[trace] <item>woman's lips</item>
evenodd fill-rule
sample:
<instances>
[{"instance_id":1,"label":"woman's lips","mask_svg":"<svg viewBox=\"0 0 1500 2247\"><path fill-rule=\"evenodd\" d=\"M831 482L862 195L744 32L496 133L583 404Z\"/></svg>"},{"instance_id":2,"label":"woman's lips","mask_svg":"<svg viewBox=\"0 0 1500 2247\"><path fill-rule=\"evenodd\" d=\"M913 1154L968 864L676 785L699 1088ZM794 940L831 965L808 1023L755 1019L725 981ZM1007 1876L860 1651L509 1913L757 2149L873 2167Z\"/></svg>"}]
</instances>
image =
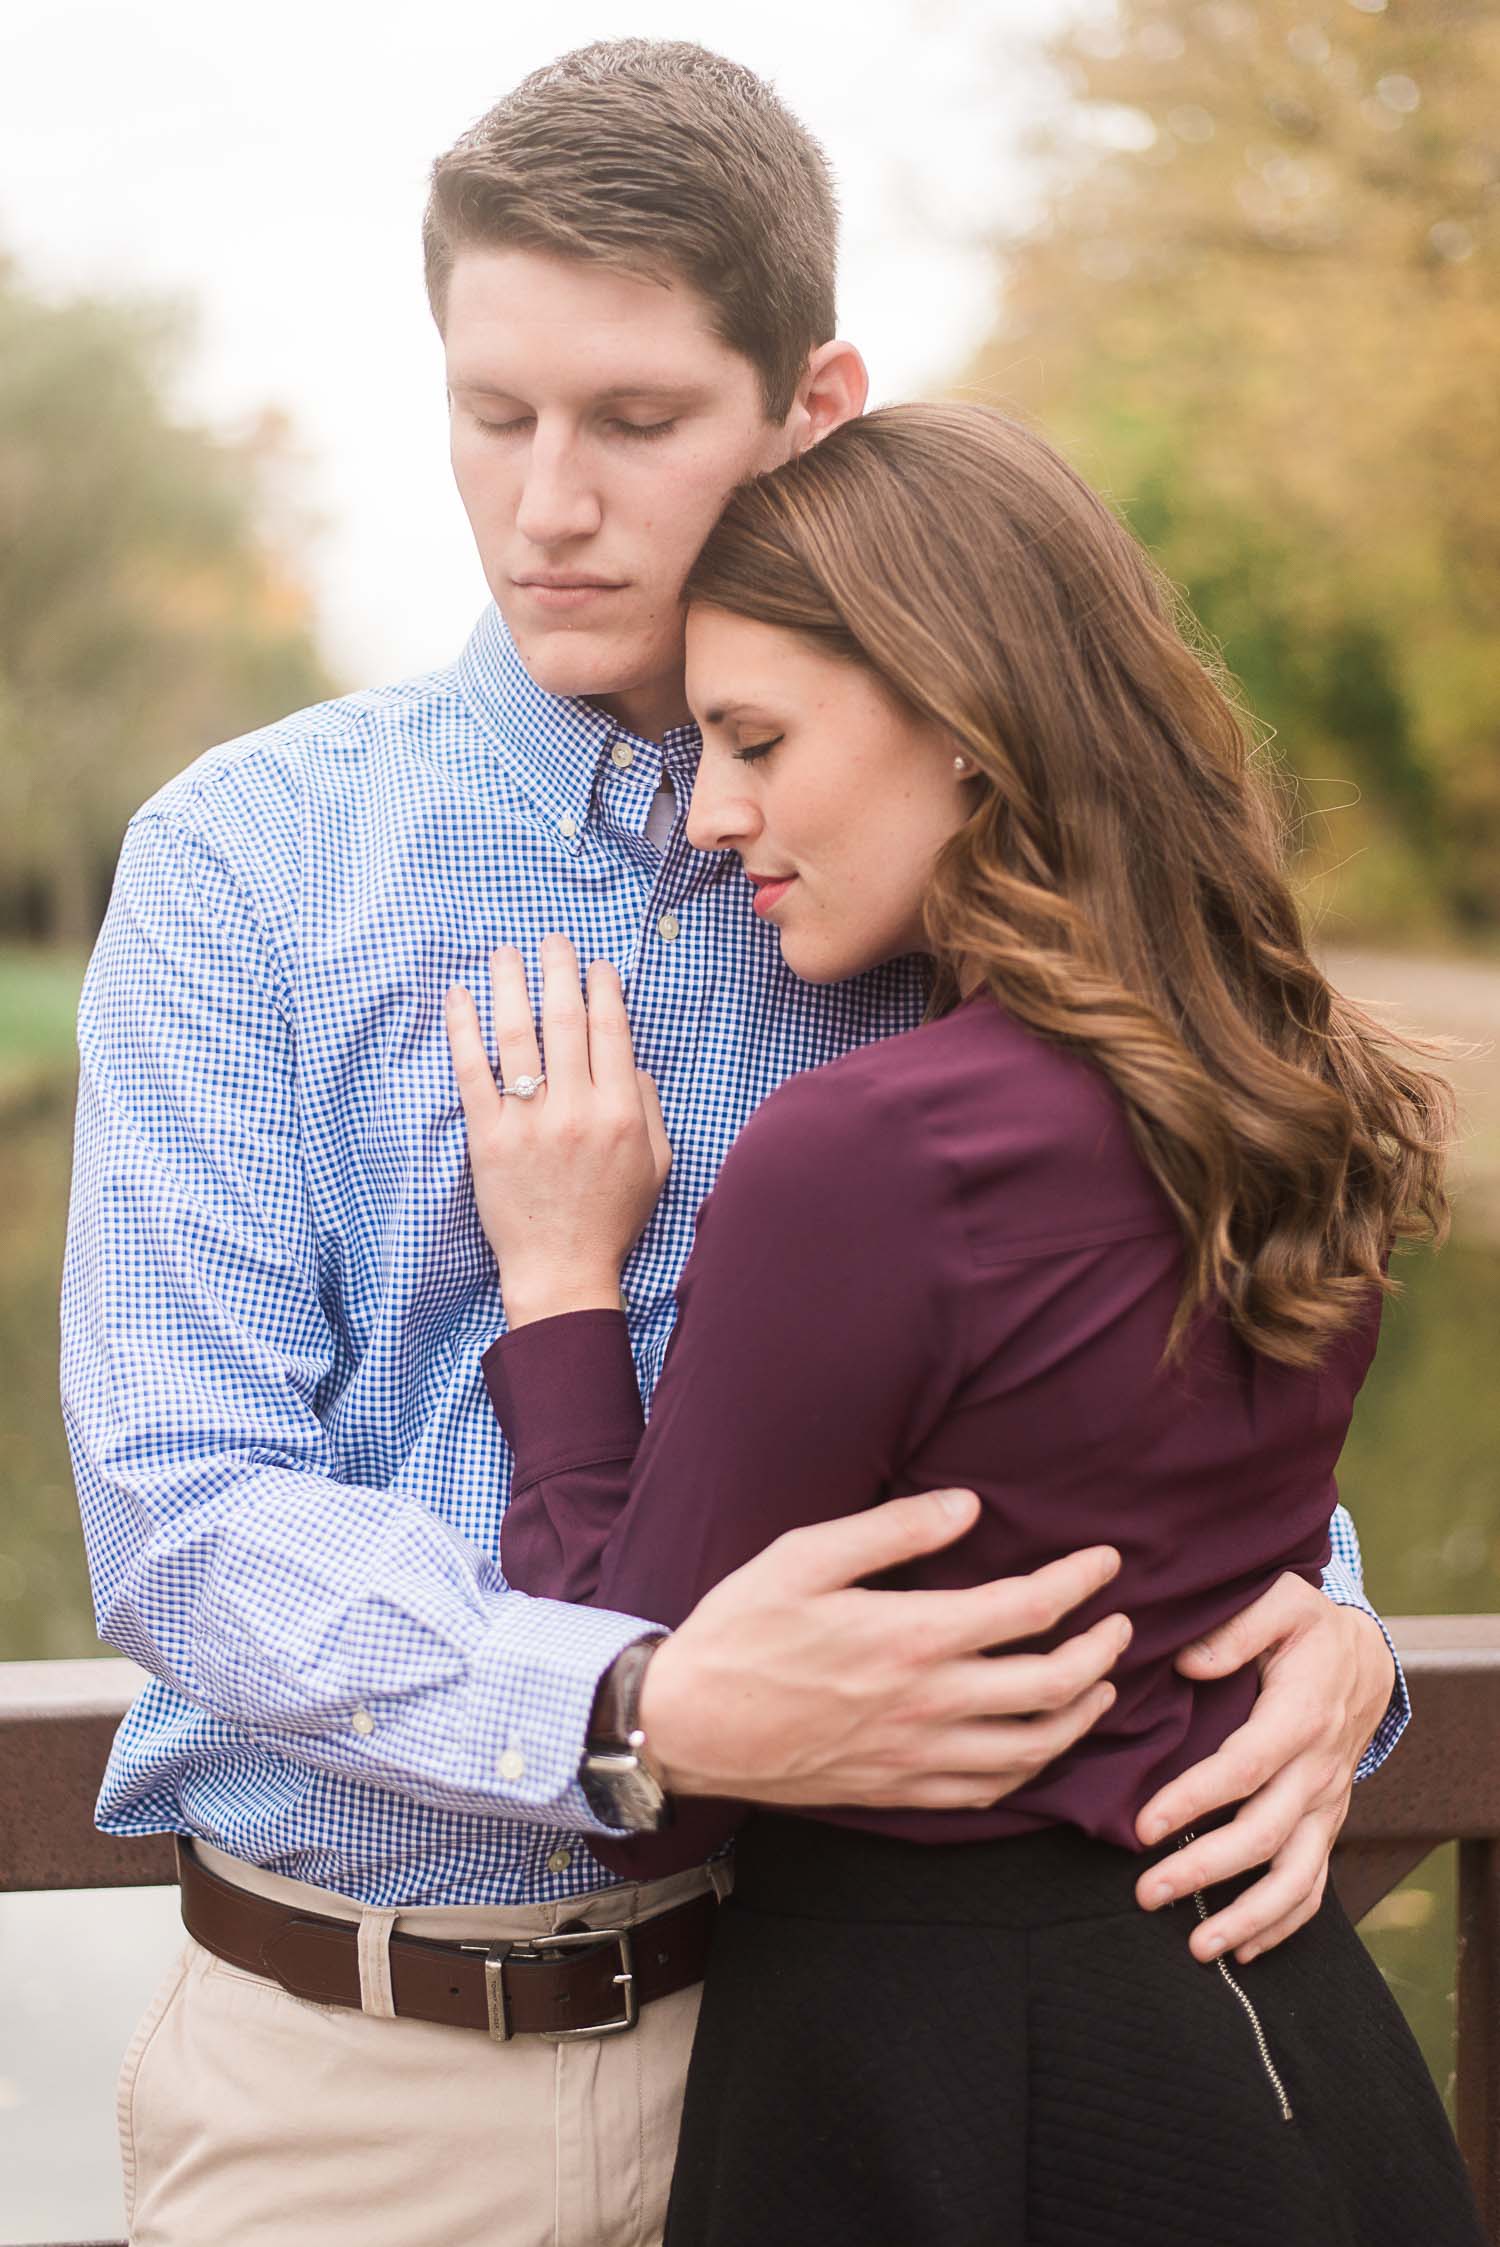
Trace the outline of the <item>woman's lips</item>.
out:
<instances>
[{"instance_id":1,"label":"woman's lips","mask_svg":"<svg viewBox=\"0 0 1500 2247\"><path fill-rule=\"evenodd\" d=\"M790 887L796 876L774 879L750 875L750 879L755 892L754 901L754 910L759 917L767 917Z\"/></svg>"}]
</instances>

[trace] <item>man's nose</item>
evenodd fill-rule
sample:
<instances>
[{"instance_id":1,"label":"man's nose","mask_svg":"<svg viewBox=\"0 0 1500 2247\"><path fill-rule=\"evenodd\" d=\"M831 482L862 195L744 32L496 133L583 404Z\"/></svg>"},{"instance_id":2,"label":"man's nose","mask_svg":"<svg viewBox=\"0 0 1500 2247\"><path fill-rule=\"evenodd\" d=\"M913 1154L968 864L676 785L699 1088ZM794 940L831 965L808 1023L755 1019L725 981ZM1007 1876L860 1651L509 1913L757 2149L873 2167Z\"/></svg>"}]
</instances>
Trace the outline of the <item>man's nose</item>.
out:
<instances>
[{"instance_id":1,"label":"man's nose","mask_svg":"<svg viewBox=\"0 0 1500 2247\"><path fill-rule=\"evenodd\" d=\"M732 787L723 785L711 770L707 755L699 766L684 828L691 848L704 851L746 847L761 831L760 815L753 801Z\"/></svg>"},{"instance_id":2,"label":"man's nose","mask_svg":"<svg viewBox=\"0 0 1500 2247\"><path fill-rule=\"evenodd\" d=\"M574 447L563 438L540 431L532 440L516 516L516 528L527 542L539 547L553 547L591 537L600 529L603 515L598 496L584 472Z\"/></svg>"}]
</instances>

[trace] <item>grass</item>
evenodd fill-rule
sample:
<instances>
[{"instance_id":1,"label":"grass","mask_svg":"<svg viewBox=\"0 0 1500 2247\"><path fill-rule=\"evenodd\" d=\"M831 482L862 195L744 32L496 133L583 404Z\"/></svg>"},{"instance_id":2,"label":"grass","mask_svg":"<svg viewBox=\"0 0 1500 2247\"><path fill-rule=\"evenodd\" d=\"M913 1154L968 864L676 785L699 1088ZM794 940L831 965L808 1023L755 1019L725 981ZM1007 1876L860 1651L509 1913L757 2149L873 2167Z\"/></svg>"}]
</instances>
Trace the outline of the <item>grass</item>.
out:
<instances>
[{"instance_id":1,"label":"grass","mask_svg":"<svg viewBox=\"0 0 1500 2247\"><path fill-rule=\"evenodd\" d=\"M71 1072L75 1054L74 1023L86 961L83 954L0 944L0 1101L5 1101L27 1087L64 1070Z\"/></svg>"}]
</instances>

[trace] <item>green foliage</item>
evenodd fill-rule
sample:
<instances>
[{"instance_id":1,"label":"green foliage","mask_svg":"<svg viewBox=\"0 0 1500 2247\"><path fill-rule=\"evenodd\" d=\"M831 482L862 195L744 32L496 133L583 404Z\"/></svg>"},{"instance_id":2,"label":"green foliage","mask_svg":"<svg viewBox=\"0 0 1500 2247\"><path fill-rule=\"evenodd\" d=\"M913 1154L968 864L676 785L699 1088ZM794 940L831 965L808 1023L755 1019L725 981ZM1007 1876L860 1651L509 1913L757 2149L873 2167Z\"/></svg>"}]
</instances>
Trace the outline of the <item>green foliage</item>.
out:
<instances>
[{"instance_id":1,"label":"green foliage","mask_svg":"<svg viewBox=\"0 0 1500 2247\"><path fill-rule=\"evenodd\" d=\"M55 1064L34 1074L21 1093L0 1093L0 1251L5 1261L6 1285L0 1292L0 1557L0 1660L57 1658L104 1652L96 1642L77 1503L58 1402L59 1292L72 1135L74 1073ZM0 1085L12 1057L0 1051Z\"/></svg>"},{"instance_id":2,"label":"green foliage","mask_svg":"<svg viewBox=\"0 0 1500 2247\"><path fill-rule=\"evenodd\" d=\"M81 955L54 950L43 953L29 948L0 946L0 1103L8 1103L60 1074L70 1080L74 1064L76 1011L85 963Z\"/></svg>"},{"instance_id":3,"label":"green foliage","mask_svg":"<svg viewBox=\"0 0 1500 2247\"><path fill-rule=\"evenodd\" d=\"M142 800L200 750L331 691L313 641L306 595L274 559L261 527L261 484L279 433L271 420L238 445L176 421L167 405L168 380L183 341L182 320L160 307L89 300L52 304L27 291L11 269L0 263L0 927L86 943L94 933L125 820Z\"/></svg>"},{"instance_id":4,"label":"green foliage","mask_svg":"<svg viewBox=\"0 0 1500 2247\"><path fill-rule=\"evenodd\" d=\"M1500 606L1500 253L1500 17L1476 0L1417 0L1363 9L1308 0L1125 0L1058 41L1053 56L1072 94L1067 135L1054 138L1051 201L1041 226L1004 252L995 332L960 386L1035 415L1113 498L1187 595L1303 786L1302 879L1313 911L1383 938L1500 928L1500 668L1493 660L1493 618Z\"/></svg>"}]
</instances>

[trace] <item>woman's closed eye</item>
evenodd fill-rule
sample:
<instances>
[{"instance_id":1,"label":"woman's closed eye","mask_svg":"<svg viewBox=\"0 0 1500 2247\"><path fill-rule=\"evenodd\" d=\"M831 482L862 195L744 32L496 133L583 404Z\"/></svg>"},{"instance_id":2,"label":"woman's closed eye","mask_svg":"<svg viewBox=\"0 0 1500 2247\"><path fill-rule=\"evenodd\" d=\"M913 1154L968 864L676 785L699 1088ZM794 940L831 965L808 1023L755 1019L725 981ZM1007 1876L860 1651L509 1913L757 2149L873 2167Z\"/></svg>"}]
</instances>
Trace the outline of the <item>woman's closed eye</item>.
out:
<instances>
[{"instance_id":1,"label":"woman's closed eye","mask_svg":"<svg viewBox=\"0 0 1500 2247\"><path fill-rule=\"evenodd\" d=\"M778 745L784 736L778 735L757 743L746 744L737 749L733 753L737 761L752 763L759 761Z\"/></svg>"}]
</instances>

